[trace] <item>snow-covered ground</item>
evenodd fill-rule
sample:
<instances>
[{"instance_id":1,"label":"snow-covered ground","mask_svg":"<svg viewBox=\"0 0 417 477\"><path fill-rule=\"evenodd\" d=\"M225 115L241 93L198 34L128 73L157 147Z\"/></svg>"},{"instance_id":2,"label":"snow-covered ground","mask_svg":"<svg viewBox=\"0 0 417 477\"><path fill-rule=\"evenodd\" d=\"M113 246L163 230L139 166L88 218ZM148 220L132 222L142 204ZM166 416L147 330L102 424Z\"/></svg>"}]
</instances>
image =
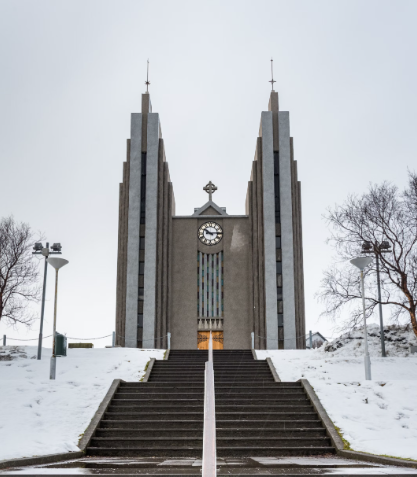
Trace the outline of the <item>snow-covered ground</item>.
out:
<instances>
[{"instance_id":1,"label":"snow-covered ground","mask_svg":"<svg viewBox=\"0 0 417 477\"><path fill-rule=\"evenodd\" d=\"M409 354L410 345L417 345L414 334L408 330L392 329L386 336L391 338L386 343L388 357L381 359L379 333L375 325L369 329L369 347L371 358L372 381L365 381L364 374L363 347L363 330L358 330L350 334L346 334L316 350L294 351L256 351L259 360L270 356L282 381L293 381L306 377L313 387L333 422L339 429L354 450L375 454L417 459L417 354Z\"/></svg>"},{"instance_id":2,"label":"snow-covered ground","mask_svg":"<svg viewBox=\"0 0 417 477\"><path fill-rule=\"evenodd\" d=\"M57 373L55 382L49 379L50 349L43 349L42 360L36 360L37 347L25 346L8 346L0 348L0 460L80 450L77 444L114 379L123 379L127 381L139 381L144 374L144 368L151 357L163 360L164 350L145 350L125 348L99 349L68 349L67 357L57 358Z\"/></svg>"}]
</instances>

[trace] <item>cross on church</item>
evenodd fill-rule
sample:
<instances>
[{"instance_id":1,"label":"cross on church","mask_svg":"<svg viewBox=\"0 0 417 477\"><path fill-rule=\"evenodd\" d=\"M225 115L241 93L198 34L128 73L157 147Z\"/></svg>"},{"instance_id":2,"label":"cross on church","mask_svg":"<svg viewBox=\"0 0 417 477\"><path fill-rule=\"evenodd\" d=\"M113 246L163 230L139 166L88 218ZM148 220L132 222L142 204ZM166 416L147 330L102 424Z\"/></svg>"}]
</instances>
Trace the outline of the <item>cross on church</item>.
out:
<instances>
[{"instance_id":1,"label":"cross on church","mask_svg":"<svg viewBox=\"0 0 417 477\"><path fill-rule=\"evenodd\" d=\"M273 78L269 81L271 84L272 91L274 91L274 83L276 82L273 77L273 60L271 57L271 78Z\"/></svg>"},{"instance_id":2,"label":"cross on church","mask_svg":"<svg viewBox=\"0 0 417 477\"><path fill-rule=\"evenodd\" d=\"M202 189L205 191L209 194L209 200L212 201L212 195L217 189L217 188L210 180L209 183Z\"/></svg>"}]
</instances>

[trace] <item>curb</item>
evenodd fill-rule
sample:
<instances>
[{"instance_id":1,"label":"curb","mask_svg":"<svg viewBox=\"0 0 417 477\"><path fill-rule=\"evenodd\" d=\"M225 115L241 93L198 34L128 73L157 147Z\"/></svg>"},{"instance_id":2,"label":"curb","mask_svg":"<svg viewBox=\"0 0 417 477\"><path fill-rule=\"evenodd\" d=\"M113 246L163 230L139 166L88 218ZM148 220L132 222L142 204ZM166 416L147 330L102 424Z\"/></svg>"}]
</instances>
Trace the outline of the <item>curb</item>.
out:
<instances>
[{"instance_id":1,"label":"curb","mask_svg":"<svg viewBox=\"0 0 417 477\"><path fill-rule=\"evenodd\" d=\"M126 382L120 379L114 379L107 393L90 422L80 441L78 445L83 453L88 446L99 423L107 409L114 395L119 387L121 382Z\"/></svg>"},{"instance_id":2,"label":"curb","mask_svg":"<svg viewBox=\"0 0 417 477\"><path fill-rule=\"evenodd\" d=\"M269 356L267 359L266 357L266 361L274 378L275 383L276 382L282 382L274 366L271 358Z\"/></svg>"},{"instance_id":3,"label":"curb","mask_svg":"<svg viewBox=\"0 0 417 477\"><path fill-rule=\"evenodd\" d=\"M39 465L52 463L69 460L85 457L84 451L76 451L72 452L59 454L51 454L43 456L13 459L9 460L4 460L0 461L0 469L6 469L12 467L18 467L34 465Z\"/></svg>"},{"instance_id":4,"label":"curb","mask_svg":"<svg viewBox=\"0 0 417 477\"><path fill-rule=\"evenodd\" d=\"M145 374L143 378L142 377L142 382L147 382L149 378L154 364L156 360L156 358L151 358Z\"/></svg>"},{"instance_id":5,"label":"curb","mask_svg":"<svg viewBox=\"0 0 417 477\"><path fill-rule=\"evenodd\" d=\"M334 425L320 401L314 390L307 379L299 379L306 393L326 430L336 451L337 455L346 458L356 460L363 461L385 465L417 468L417 462L412 462L396 458L383 457L356 451L344 450L344 444Z\"/></svg>"}]
</instances>

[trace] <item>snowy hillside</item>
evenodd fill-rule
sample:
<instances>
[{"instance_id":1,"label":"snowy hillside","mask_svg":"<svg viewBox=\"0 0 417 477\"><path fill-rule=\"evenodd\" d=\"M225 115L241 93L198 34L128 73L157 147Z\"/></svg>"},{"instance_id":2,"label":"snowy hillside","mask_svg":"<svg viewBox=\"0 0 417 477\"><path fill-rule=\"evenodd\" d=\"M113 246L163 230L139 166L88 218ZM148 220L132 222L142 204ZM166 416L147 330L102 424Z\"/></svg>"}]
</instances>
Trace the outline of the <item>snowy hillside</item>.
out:
<instances>
[{"instance_id":1,"label":"snowy hillside","mask_svg":"<svg viewBox=\"0 0 417 477\"><path fill-rule=\"evenodd\" d=\"M363 330L344 335L330 343L316 350L294 351L256 351L259 360L270 356L282 381L293 381L306 377L310 382L333 422L341 431L353 450L375 454L417 459L417 378L417 354L409 354L410 344L416 344L414 334L406 330L392 330L386 345L389 357L381 358L379 335L374 327L369 328L372 381L364 381L363 342Z\"/></svg>"},{"instance_id":2,"label":"snowy hillside","mask_svg":"<svg viewBox=\"0 0 417 477\"><path fill-rule=\"evenodd\" d=\"M151 357L162 359L165 350L145 350L124 348L102 349L68 349L68 357L57 358L57 373L55 382L49 379L50 349L43 349L42 360L36 360L36 347L7 347L0 347L0 378L1 382L0 403L0 460L4 459L73 451L79 450L77 446L80 436L85 430L114 379L123 379L129 381L139 381L143 375L146 364Z\"/></svg>"}]
</instances>

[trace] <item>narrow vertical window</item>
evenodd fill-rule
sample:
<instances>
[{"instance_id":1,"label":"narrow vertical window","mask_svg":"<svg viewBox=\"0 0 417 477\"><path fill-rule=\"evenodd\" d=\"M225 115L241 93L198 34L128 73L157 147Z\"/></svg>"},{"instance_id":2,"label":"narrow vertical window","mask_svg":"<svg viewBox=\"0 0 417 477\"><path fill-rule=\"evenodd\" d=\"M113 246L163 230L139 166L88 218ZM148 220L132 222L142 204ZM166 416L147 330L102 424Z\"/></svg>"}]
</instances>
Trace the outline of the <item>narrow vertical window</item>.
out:
<instances>
[{"instance_id":1,"label":"narrow vertical window","mask_svg":"<svg viewBox=\"0 0 417 477\"><path fill-rule=\"evenodd\" d=\"M223 272L223 251L216 254L205 254L198 251L197 258L197 311L199 317L219 317L223 316L224 287Z\"/></svg>"}]
</instances>

